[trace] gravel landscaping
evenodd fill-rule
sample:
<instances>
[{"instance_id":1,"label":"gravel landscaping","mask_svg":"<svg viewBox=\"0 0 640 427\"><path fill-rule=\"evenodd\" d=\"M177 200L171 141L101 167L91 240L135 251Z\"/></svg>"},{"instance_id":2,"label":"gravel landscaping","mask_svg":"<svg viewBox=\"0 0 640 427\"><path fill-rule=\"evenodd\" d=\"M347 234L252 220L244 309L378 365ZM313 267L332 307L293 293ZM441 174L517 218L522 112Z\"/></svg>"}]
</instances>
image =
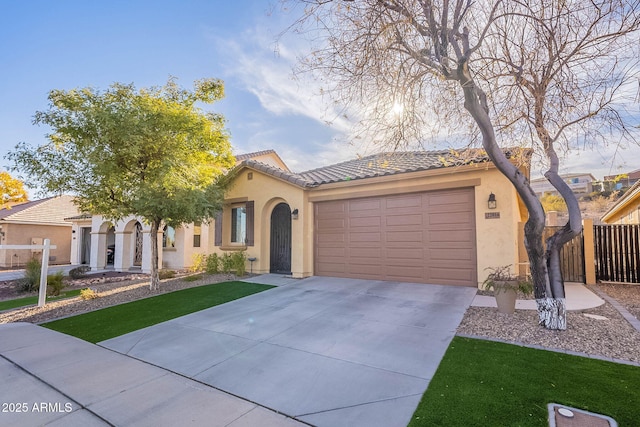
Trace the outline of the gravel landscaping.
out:
<instances>
[{"instance_id":1,"label":"gravel landscaping","mask_svg":"<svg viewBox=\"0 0 640 427\"><path fill-rule=\"evenodd\" d=\"M568 312L568 327L566 331L551 331L537 325L537 313L532 310L518 310L512 315L499 314L495 308L469 307L457 331L461 335L477 336L517 343L571 351L602 357L640 363L640 332L630 325L611 304L606 303L602 306L580 312ZM130 301L187 288L236 279L233 275L224 274L202 276L193 281L188 281L181 277L163 280L158 291L150 291L148 287L148 277L144 275L116 274L110 276L90 277L77 281L73 281L68 289L89 287L97 292L100 297L85 301L78 297L49 303L41 308L31 306L0 312L0 323L19 322L40 323ZM618 301L638 319L640 315L640 285L597 285L599 289ZM0 283L0 294L6 297L11 282ZM607 319L587 317L584 313L601 316Z\"/></svg>"}]
</instances>

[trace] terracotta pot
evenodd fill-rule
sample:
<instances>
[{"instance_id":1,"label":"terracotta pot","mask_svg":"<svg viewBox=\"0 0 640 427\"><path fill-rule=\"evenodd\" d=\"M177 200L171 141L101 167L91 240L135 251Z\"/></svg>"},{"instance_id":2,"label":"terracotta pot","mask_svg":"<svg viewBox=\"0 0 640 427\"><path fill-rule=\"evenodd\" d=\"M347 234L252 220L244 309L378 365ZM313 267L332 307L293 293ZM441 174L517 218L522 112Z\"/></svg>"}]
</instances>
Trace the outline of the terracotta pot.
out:
<instances>
[{"instance_id":1,"label":"terracotta pot","mask_svg":"<svg viewBox=\"0 0 640 427\"><path fill-rule=\"evenodd\" d=\"M495 290L494 293L499 313L513 314L515 310L516 299L517 293L515 289L506 289L502 288L504 289Z\"/></svg>"}]
</instances>

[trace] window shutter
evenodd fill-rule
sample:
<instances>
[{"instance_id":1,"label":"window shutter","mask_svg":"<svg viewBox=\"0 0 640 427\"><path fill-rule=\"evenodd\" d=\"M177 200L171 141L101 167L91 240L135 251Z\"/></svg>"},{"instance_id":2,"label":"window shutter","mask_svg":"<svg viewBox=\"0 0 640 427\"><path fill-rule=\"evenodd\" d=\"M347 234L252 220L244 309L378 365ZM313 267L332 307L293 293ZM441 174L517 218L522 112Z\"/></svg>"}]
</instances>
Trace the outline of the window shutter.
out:
<instances>
[{"instance_id":1,"label":"window shutter","mask_svg":"<svg viewBox=\"0 0 640 427\"><path fill-rule=\"evenodd\" d=\"M214 245L217 246L222 246L222 219L223 215L221 211L216 214L214 221L215 219L214 238Z\"/></svg>"},{"instance_id":2,"label":"window shutter","mask_svg":"<svg viewBox=\"0 0 640 427\"><path fill-rule=\"evenodd\" d=\"M246 241L247 246L254 246L254 201L247 201L246 204L246 237L247 243Z\"/></svg>"}]
</instances>

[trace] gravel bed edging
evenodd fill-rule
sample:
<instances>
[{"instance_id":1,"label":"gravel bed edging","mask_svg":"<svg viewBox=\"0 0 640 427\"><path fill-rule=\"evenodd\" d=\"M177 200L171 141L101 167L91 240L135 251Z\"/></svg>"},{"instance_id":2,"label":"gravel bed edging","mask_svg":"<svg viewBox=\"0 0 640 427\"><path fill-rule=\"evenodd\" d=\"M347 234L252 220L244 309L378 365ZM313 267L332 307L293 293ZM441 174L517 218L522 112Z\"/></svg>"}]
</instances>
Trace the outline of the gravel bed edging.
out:
<instances>
[{"instance_id":1,"label":"gravel bed edging","mask_svg":"<svg viewBox=\"0 0 640 427\"><path fill-rule=\"evenodd\" d=\"M636 330L640 332L640 321L634 316L621 304L614 298L606 294L606 293L595 287L591 287L590 289L598 294L602 298L604 299L612 305Z\"/></svg>"},{"instance_id":2,"label":"gravel bed edging","mask_svg":"<svg viewBox=\"0 0 640 427\"><path fill-rule=\"evenodd\" d=\"M547 347L541 345L529 344L522 342L508 340L494 337L490 337L467 334L456 334L456 336L473 339L510 344L522 347L565 354L606 361L615 363L635 366L640 367L640 363L622 359L612 358L595 354L591 354L583 352Z\"/></svg>"}]
</instances>

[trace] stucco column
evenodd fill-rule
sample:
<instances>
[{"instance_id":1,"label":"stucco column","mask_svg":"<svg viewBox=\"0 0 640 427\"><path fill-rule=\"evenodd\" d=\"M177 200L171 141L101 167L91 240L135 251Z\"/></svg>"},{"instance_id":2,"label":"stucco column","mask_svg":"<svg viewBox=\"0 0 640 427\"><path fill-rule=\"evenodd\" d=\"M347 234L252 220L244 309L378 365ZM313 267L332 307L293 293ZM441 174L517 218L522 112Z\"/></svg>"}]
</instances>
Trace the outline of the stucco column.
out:
<instances>
[{"instance_id":1,"label":"stucco column","mask_svg":"<svg viewBox=\"0 0 640 427\"><path fill-rule=\"evenodd\" d=\"M91 246L92 248L90 256L90 266L91 270L95 270L104 269L106 265L106 232L92 231L91 234Z\"/></svg>"},{"instance_id":2,"label":"stucco column","mask_svg":"<svg viewBox=\"0 0 640 427\"><path fill-rule=\"evenodd\" d=\"M114 256L114 269L117 271L128 271L131 266L131 246L130 237L131 233L124 231L115 231L115 248L116 248Z\"/></svg>"},{"instance_id":3,"label":"stucco column","mask_svg":"<svg viewBox=\"0 0 640 427\"><path fill-rule=\"evenodd\" d=\"M585 280L586 284L592 285L596 284L595 257L594 232L593 219L583 219L583 248L585 272Z\"/></svg>"},{"instance_id":4,"label":"stucco column","mask_svg":"<svg viewBox=\"0 0 640 427\"><path fill-rule=\"evenodd\" d=\"M81 228L76 224L72 224L72 236L70 250L70 264L75 265L80 264L81 256L81 241L82 237Z\"/></svg>"}]
</instances>

